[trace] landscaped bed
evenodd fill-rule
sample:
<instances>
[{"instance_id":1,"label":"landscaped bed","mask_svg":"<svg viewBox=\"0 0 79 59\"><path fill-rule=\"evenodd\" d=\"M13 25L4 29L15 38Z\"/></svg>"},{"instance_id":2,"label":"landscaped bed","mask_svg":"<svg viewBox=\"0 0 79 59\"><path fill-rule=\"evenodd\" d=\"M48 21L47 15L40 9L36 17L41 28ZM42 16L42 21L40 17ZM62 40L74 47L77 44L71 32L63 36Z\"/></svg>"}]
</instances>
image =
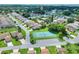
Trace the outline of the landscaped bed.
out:
<instances>
[{"instance_id":1,"label":"landscaped bed","mask_svg":"<svg viewBox=\"0 0 79 59\"><path fill-rule=\"evenodd\" d=\"M19 52L22 54L27 54L28 49L24 48L25 49L19 49Z\"/></svg>"},{"instance_id":2,"label":"landscaped bed","mask_svg":"<svg viewBox=\"0 0 79 59\"><path fill-rule=\"evenodd\" d=\"M40 54L41 53L41 49L39 48L34 48L34 49L36 52L36 54Z\"/></svg>"},{"instance_id":3,"label":"landscaped bed","mask_svg":"<svg viewBox=\"0 0 79 59\"><path fill-rule=\"evenodd\" d=\"M57 54L57 50L55 46L51 46L47 47L48 49L50 54Z\"/></svg>"},{"instance_id":4,"label":"landscaped bed","mask_svg":"<svg viewBox=\"0 0 79 59\"><path fill-rule=\"evenodd\" d=\"M13 52L13 50L4 50L6 51L2 51L1 54L9 54Z\"/></svg>"},{"instance_id":5,"label":"landscaped bed","mask_svg":"<svg viewBox=\"0 0 79 59\"><path fill-rule=\"evenodd\" d=\"M21 44L21 42L19 40L13 39L12 38L12 42L14 46L22 45Z\"/></svg>"},{"instance_id":6,"label":"landscaped bed","mask_svg":"<svg viewBox=\"0 0 79 59\"><path fill-rule=\"evenodd\" d=\"M0 40L0 48L3 47L7 47L7 44L3 41L5 40Z\"/></svg>"},{"instance_id":7,"label":"landscaped bed","mask_svg":"<svg viewBox=\"0 0 79 59\"><path fill-rule=\"evenodd\" d=\"M79 44L68 44L63 47L66 49L66 53L69 54L75 54L79 53Z\"/></svg>"},{"instance_id":8,"label":"landscaped bed","mask_svg":"<svg viewBox=\"0 0 79 59\"><path fill-rule=\"evenodd\" d=\"M25 39L26 33L23 29L22 29L21 28L21 32Z\"/></svg>"}]
</instances>

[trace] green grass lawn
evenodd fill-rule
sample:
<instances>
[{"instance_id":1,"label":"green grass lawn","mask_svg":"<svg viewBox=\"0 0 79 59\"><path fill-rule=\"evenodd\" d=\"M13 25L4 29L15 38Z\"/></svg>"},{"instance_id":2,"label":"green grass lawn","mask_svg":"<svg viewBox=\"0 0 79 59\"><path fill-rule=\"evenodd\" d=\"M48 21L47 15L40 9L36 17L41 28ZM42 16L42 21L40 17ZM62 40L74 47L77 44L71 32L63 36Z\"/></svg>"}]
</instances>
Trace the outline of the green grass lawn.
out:
<instances>
[{"instance_id":1,"label":"green grass lawn","mask_svg":"<svg viewBox=\"0 0 79 59\"><path fill-rule=\"evenodd\" d=\"M26 32L22 29L21 28L21 32L24 37L26 36Z\"/></svg>"},{"instance_id":2,"label":"green grass lawn","mask_svg":"<svg viewBox=\"0 0 79 59\"><path fill-rule=\"evenodd\" d=\"M1 40L0 41L0 48L3 47L7 47L7 44L3 42L5 41Z\"/></svg>"},{"instance_id":3,"label":"green grass lawn","mask_svg":"<svg viewBox=\"0 0 79 59\"><path fill-rule=\"evenodd\" d=\"M55 46L50 46L46 47L48 48L50 54L57 54L57 50Z\"/></svg>"},{"instance_id":4,"label":"green grass lawn","mask_svg":"<svg viewBox=\"0 0 79 59\"><path fill-rule=\"evenodd\" d=\"M34 48L34 49L36 52L36 54L40 54L41 53L41 49L39 48Z\"/></svg>"},{"instance_id":5,"label":"green grass lawn","mask_svg":"<svg viewBox=\"0 0 79 59\"><path fill-rule=\"evenodd\" d=\"M4 50L6 51L2 51L1 54L9 54L13 52L13 50Z\"/></svg>"},{"instance_id":6,"label":"green grass lawn","mask_svg":"<svg viewBox=\"0 0 79 59\"><path fill-rule=\"evenodd\" d=\"M11 28L6 28L0 29L0 32L10 32L18 30L17 29L13 27Z\"/></svg>"},{"instance_id":7,"label":"green grass lawn","mask_svg":"<svg viewBox=\"0 0 79 59\"><path fill-rule=\"evenodd\" d=\"M35 32L44 32L48 31L48 30L47 26L46 28L38 30L34 30L30 33Z\"/></svg>"},{"instance_id":8,"label":"green grass lawn","mask_svg":"<svg viewBox=\"0 0 79 59\"><path fill-rule=\"evenodd\" d=\"M16 41L16 39L12 39L12 42L14 46L22 45L21 44L21 42L20 41Z\"/></svg>"},{"instance_id":9,"label":"green grass lawn","mask_svg":"<svg viewBox=\"0 0 79 59\"><path fill-rule=\"evenodd\" d=\"M24 48L25 49L19 49L19 52L22 54L27 54L28 49Z\"/></svg>"}]
</instances>

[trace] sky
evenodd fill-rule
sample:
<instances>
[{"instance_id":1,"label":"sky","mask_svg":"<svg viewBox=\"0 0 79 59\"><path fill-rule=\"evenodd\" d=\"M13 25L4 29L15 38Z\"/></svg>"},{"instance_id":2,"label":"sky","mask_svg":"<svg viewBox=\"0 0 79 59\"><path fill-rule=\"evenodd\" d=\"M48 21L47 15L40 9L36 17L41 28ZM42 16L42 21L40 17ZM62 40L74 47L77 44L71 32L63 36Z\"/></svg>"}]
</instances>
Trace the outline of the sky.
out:
<instances>
[{"instance_id":1,"label":"sky","mask_svg":"<svg viewBox=\"0 0 79 59\"><path fill-rule=\"evenodd\" d=\"M78 0L0 0L0 4L79 4Z\"/></svg>"}]
</instances>

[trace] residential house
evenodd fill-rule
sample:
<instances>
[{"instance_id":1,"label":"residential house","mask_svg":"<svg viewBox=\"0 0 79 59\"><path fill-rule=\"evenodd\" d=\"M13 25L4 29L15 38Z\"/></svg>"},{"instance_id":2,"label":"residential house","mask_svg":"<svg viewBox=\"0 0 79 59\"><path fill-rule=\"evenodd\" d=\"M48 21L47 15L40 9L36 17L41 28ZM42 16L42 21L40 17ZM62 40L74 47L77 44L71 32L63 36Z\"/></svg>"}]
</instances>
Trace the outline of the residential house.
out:
<instances>
[{"instance_id":1,"label":"residential house","mask_svg":"<svg viewBox=\"0 0 79 59\"><path fill-rule=\"evenodd\" d=\"M69 31L74 31L78 29L79 29L79 22L73 22L75 23L70 23L66 25L66 29Z\"/></svg>"},{"instance_id":2,"label":"residential house","mask_svg":"<svg viewBox=\"0 0 79 59\"><path fill-rule=\"evenodd\" d=\"M67 19L61 18L59 18L55 20L54 19L53 23L60 24L67 22Z\"/></svg>"},{"instance_id":3,"label":"residential house","mask_svg":"<svg viewBox=\"0 0 79 59\"><path fill-rule=\"evenodd\" d=\"M18 39L22 39L23 37L23 35L17 31L13 31L15 32L11 32L12 37L17 37Z\"/></svg>"},{"instance_id":4,"label":"residential house","mask_svg":"<svg viewBox=\"0 0 79 59\"><path fill-rule=\"evenodd\" d=\"M29 48L28 53L29 54L35 54L34 48Z\"/></svg>"},{"instance_id":5,"label":"residential house","mask_svg":"<svg viewBox=\"0 0 79 59\"><path fill-rule=\"evenodd\" d=\"M13 16L22 21L29 27L33 29L37 29L41 27L41 25L31 20L29 20L26 18L25 18L22 16L14 12L15 13L10 14Z\"/></svg>"},{"instance_id":6,"label":"residential house","mask_svg":"<svg viewBox=\"0 0 79 59\"><path fill-rule=\"evenodd\" d=\"M47 48L43 47L41 47L41 54L49 54L49 52Z\"/></svg>"},{"instance_id":7,"label":"residential house","mask_svg":"<svg viewBox=\"0 0 79 59\"><path fill-rule=\"evenodd\" d=\"M64 49L66 48L58 48L58 54L64 54L66 50Z\"/></svg>"},{"instance_id":8,"label":"residential house","mask_svg":"<svg viewBox=\"0 0 79 59\"><path fill-rule=\"evenodd\" d=\"M32 21L28 21L30 22L26 22L26 25L31 28L33 29L37 29L41 27L41 25Z\"/></svg>"},{"instance_id":9,"label":"residential house","mask_svg":"<svg viewBox=\"0 0 79 59\"><path fill-rule=\"evenodd\" d=\"M4 34L0 34L0 39L3 40L3 38L6 42L10 42L11 40L12 39L10 34L8 33L2 33Z\"/></svg>"}]
</instances>

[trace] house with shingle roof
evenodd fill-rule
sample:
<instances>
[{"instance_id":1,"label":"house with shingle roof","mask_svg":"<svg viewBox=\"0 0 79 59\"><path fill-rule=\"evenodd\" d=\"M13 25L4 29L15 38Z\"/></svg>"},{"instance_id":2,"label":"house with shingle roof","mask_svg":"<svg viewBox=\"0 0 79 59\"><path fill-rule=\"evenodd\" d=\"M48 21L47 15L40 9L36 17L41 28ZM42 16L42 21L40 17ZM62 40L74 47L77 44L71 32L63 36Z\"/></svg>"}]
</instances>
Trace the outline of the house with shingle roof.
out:
<instances>
[{"instance_id":1,"label":"house with shingle roof","mask_svg":"<svg viewBox=\"0 0 79 59\"><path fill-rule=\"evenodd\" d=\"M66 48L58 48L58 53L60 54L64 54L66 50L64 49Z\"/></svg>"},{"instance_id":2,"label":"house with shingle roof","mask_svg":"<svg viewBox=\"0 0 79 59\"><path fill-rule=\"evenodd\" d=\"M22 39L23 37L23 35L17 31L13 31L15 32L11 32L12 37L17 37L18 39Z\"/></svg>"},{"instance_id":3,"label":"house with shingle roof","mask_svg":"<svg viewBox=\"0 0 79 59\"><path fill-rule=\"evenodd\" d=\"M67 19L60 18L55 20L54 19L53 23L60 24L67 22Z\"/></svg>"},{"instance_id":4,"label":"house with shingle roof","mask_svg":"<svg viewBox=\"0 0 79 59\"><path fill-rule=\"evenodd\" d=\"M41 54L49 54L49 52L47 48L45 47L41 47Z\"/></svg>"},{"instance_id":5,"label":"house with shingle roof","mask_svg":"<svg viewBox=\"0 0 79 59\"><path fill-rule=\"evenodd\" d=\"M78 29L79 29L79 22L73 22L75 23L70 23L66 25L66 29L69 31L74 31Z\"/></svg>"},{"instance_id":6,"label":"house with shingle roof","mask_svg":"<svg viewBox=\"0 0 79 59\"><path fill-rule=\"evenodd\" d=\"M6 42L10 42L11 40L12 39L10 34L8 33L2 33L4 34L0 34L0 39L3 40L3 38Z\"/></svg>"}]
</instances>

